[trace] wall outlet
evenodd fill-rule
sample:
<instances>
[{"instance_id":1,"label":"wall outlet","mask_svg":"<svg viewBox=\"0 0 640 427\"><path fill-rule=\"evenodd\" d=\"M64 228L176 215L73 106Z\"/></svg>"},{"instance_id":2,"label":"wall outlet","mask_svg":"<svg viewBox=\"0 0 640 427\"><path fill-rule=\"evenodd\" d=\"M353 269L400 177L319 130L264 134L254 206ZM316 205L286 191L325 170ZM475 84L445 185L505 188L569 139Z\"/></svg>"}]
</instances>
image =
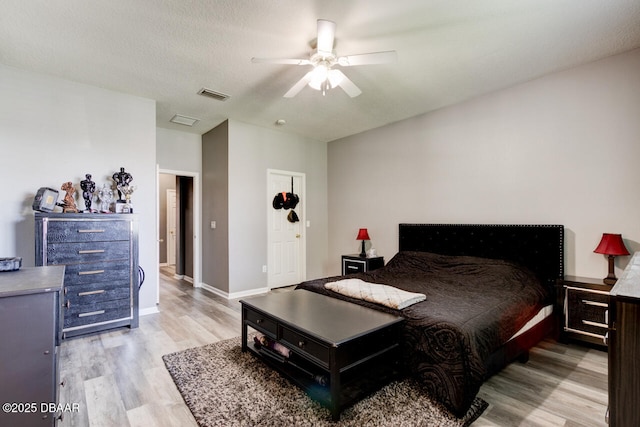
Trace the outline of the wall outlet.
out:
<instances>
[{"instance_id":1,"label":"wall outlet","mask_svg":"<svg viewBox=\"0 0 640 427\"><path fill-rule=\"evenodd\" d=\"M210 225L211 229L215 229L216 227L216 221L211 221Z\"/></svg>"},{"instance_id":2,"label":"wall outlet","mask_svg":"<svg viewBox=\"0 0 640 427\"><path fill-rule=\"evenodd\" d=\"M265 273L267 272L267 265L263 265L262 268L262 272Z\"/></svg>"}]
</instances>

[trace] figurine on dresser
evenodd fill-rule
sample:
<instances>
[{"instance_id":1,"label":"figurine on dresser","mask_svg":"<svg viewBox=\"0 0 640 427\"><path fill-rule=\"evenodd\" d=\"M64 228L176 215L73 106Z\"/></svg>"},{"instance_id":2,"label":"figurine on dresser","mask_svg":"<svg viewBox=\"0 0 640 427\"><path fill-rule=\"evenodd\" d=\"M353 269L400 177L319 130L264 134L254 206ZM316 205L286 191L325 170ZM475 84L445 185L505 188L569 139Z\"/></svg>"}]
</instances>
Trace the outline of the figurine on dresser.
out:
<instances>
[{"instance_id":1,"label":"figurine on dresser","mask_svg":"<svg viewBox=\"0 0 640 427\"><path fill-rule=\"evenodd\" d=\"M123 196L121 188L129 186L130 182L134 179L130 173L126 172L124 167L121 167L119 172L114 173L112 177L116 185L118 192L118 197L119 195L118 202L124 202Z\"/></svg>"},{"instance_id":2,"label":"figurine on dresser","mask_svg":"<svg viewBox=\"0 0 640 427\"><path fill-rule=\"evenodd\" d=\"M74 187L72 182L69 181L62 184L61 189L66 192L62 205L64 213L73 212L78 214L78 210L74 199L74 195L76 191L75 187Z\"/></svg>"},{"instance_id":3,"label":"figurine on dresser","mask_svg":"<svg viewBox=\"0 0 640 427\"><path fill-rule=\"evenodd\" d=\"M91 180L92 176L90 173L85 175L86 180L82 180L80 185L83 192L83 196L85 203L85 208L86 206L85 212L89 213L92 212L91 206L92 204L93 195L95 191L95 182Z\"/></svg>"},{"instance_id":4,"label":"figurine on dresser","mask_svg":"<svg viewBox=\"0 0 640 427\"><path fill-rule=\"evenodd\" d=\"M110 213L111 211L110 207L113 200L113 191L107 184L103 184L103 186L98 192L98 198L100 202L100 212L105 213Z\"/></svg>"}]
</instances>

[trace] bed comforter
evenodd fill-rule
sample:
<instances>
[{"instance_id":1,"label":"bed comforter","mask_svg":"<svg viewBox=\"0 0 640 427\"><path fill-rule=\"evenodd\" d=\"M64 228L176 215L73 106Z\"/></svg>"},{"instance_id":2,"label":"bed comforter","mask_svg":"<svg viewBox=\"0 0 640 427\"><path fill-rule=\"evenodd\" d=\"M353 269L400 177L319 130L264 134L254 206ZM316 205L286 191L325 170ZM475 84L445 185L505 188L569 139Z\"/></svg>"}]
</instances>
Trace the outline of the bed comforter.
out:
<instances>
[{"instance_id":1,"label":"bed comforter","mask_svg":"<svg viewBox=\"0 0 640 427\"><path fill-rule=\"evenodd\" d=\"M468 410L485 378L485 363L489 356L502 345L545 305L550 298L546 290L528 269L506 261L472 257L455 257L422 252L398 252L384 268L351 276L370 282L393 286L411 292L425 293L426 300L399 310L344 296L324 288L325 283L338 280L343 277L324 278L301 283L298 287L405 317L402 341L404 363L412 374L421 380L429 394L458 416L463 416Z\"/></svg>"}]
</instances>

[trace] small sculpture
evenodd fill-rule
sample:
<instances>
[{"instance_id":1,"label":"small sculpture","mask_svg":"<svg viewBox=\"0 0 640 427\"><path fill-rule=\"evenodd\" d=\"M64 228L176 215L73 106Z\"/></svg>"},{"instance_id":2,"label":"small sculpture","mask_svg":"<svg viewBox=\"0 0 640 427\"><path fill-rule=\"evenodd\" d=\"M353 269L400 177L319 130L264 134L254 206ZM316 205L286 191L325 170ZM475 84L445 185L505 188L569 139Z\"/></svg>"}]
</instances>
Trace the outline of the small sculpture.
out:
<instances>
[{"instance_id":1,"label":"small sculpture","mask_svg":"<svg viewBox=\"0 0 640 427\"><path fill-rule=\"evenodd\" d=\"M129 185L129 183L134 179L130 173L126 172L124 167L121 167L119 172L114 173L112 177L116 185L119 197L118 201L123 202L125 201L122 194L121 187L125 187Z\"/></svg>"},{"instance_id":2,"label":"small sculpture","mask_svg":"<svg viewBox=\"0 0 640 427\"><path fill-rule=\"evenodd\" d=\"M93 194L95 191L95 182L91 181L92 175L90 174L85 174L86 179L81 181L80 185L83 192L83 197L85 201L85 205L86 209L85 212L92 212L91 208L93 196Z\"/></svg>"},{"instance_id":3,"label":"small sculpture","mask_svg":"<svg viewBox=\"0 0 640 427\"><path fill-rule=\"evenodd\" d=\"M74 196L73 196L76 190L72 183L73 182L67 182L62 184L61 189L66 192L62 205L64 213L71 212L77 213L78 211L75 203Z\"/></svg>"},{"instance_id":4,"label":"small sculpture","mask_svg":"<svg viewBox=\"0 0 640 427\"><path fill-rule=\"evenodd\" d=\"M98 192L98 198L100 201L100 211L104 213L110 213L110 206L113 199L113 191L107 184L103 184L103 186Z\"/></svg>"},{"instance_id":5,"label":"small sculpture","mask_svg":"<svg viewBox=\"0 0 640 427\"><path fill-rule=\"evenodd\" d=\"M125 203L123 207L122 208L122 213L132 213L133 209L130 201L132 193L135 191L136 187L131 185L119 185L118 188L119 193L124 194L125 196Z\"/></svg>"}]
</instances>

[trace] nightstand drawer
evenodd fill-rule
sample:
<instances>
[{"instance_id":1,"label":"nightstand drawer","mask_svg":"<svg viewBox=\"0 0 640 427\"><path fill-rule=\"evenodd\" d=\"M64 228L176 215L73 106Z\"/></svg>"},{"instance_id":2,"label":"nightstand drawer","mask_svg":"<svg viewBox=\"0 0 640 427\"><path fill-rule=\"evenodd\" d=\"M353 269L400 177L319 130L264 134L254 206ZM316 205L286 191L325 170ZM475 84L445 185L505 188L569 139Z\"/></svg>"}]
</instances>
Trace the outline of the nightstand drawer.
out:
<instances>
[{"instance_id":1,"label":"nightstand drawer","mask_svg":"<svg viewBox=\"0 0 640 427\"><path fill-rule=\"evenodd\" d=\"M608 327L606 318L607 314L609 299L609 295L605 294L570 288L567 288L566 292L567 304L567 328L574 330L582 331L601 336L605 335Z\"/></svg>"},{"instance_id":2,"label":"nightstand drawer","mask_svg":"<svg viewBox=\"0 0 640 427\"><path fill-rule=\"evenodd\" d=\"M294 348L298 350L298 353L304 356L313 358L322 363L325 367L329 367L329 348L310 337L285 327L282 327L282 334L281 339L283 343L286 343L289 348Z\"/></svg>"},{"instance_id":3,"label":"nightstand drawer","mask_svg":"<svg viewBox=\"0 0 640 427\"><path fill-rule=\"evenodd\" d=\"M366 264L364 261L360 261L350 260L345 259L343 262L344 272L343 274L348 274L365 272L366 270Z\"/></svg>"},{"instance_id":4,"label":"nightstand drawer","mask_svg":"<svg viewBox=\"0 0 640 427\"><path fill-rule=\"evenodd\" d=\"M372 257L361 257L358 255L342 255L342 275L345 275L357 273L365 273L380 268L384 266L384 258L380 256Z\"/></svg>"},{"instance_id":5,"label":"nightstand drawer","mask_svg":"<svg viewBox=\"0 0 640 427\"><path fill-rule=\"evenodd\" d=\"M130 240L130 225L129 221L60 221L50 220L48 223L47 238L47 242L51 243L58 242L80 242L101 241Z\"/></svg>"}]
</instances>

